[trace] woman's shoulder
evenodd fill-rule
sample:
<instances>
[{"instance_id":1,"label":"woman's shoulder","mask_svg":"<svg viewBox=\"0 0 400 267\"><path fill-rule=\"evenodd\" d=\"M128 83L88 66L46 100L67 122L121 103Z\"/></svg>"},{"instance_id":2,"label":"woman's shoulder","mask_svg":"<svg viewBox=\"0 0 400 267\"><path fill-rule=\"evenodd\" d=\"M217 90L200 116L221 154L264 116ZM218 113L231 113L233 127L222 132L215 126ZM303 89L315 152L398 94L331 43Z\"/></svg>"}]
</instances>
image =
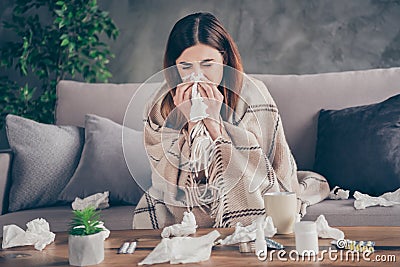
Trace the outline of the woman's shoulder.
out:
<instances>
[{"instance_id":1,"label":"woman's shoulder","mask_svg":"<svg viewBox=\"0 0 400 267\"><path fill-rule=\"evenodd\" d=\"M245 76L245 80L249 86L249 84L251 84L256 85L262 87L266 89L266 86L264 82L260 80L249 74L246 74Z\"/></svg>"},{"instance_id":2,"label":"woman's shoulder","mask_svg":"<svg viewBox=\"0 0 400 267\"><path fill-rule=\"evenodd\" d=\"M271 104L275 105L275 103L265 83L262 81L247 74L244 77L242 89L241 93L241 97L250 105Z\"/></svg>"}]
</instances>

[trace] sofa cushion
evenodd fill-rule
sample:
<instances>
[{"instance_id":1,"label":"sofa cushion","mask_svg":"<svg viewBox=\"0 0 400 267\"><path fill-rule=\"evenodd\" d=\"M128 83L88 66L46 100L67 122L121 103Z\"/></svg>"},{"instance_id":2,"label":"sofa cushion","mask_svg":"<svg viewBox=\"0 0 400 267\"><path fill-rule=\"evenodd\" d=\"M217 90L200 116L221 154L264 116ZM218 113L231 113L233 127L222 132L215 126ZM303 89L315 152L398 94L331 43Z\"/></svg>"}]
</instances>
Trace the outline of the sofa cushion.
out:
<instances>
[{"instance_id":1,"label":"sofa cushion","mask_svg":"<svg viewBox=\"0 0 400 267\"><path fill-rule=\"evenodd\" d=\"M83 129L75 126L59 126L39 123L32 120L13 115L7 115L6 120L6 127L8 140L14 155L11 173L12 180L9 197L9 204L8 211L15 211L30 208L52 205L56 203L59 195L73 174L78 164L84 141L84 133Z\"/></svg>"},{"instance_id":2,"label":"sofa cushion","mask_svg":"<svg viewBox=\"0 0 400 267\"><path fill-rule=\"evenodd\" d=\"M394 191L400 187L400 93L380 103L337 110L321 110L318 122L318 134L315 165L315 170L325 176L332 187L336 185L352 191L358 191L372 195L377 196L389 191Z\"/></svg>"},{"instance_id":3,"label":"sofa cushion","mask_svg":"<svg viewBox=\"0 0 400 267\"><path fill-rule=\"evenodd\" d=\"M150 186L151 176L151 171L143 143L143 132L138 131L131 129L124 129L125 145L130 147L130 151L134 151L135 166L138 167L132 170L133 176L128 168L124 157L122 143L122 125L116 123L109 119L94 115L87 114L85 120L85 142L81 158L76 171L70 181L60 195L60 200L67 201L72 201L77 197L83 198L93 194L106 191L110 191L110 202L113 204L123 203L136 205L144 191ZM133 177L140 182L136 182Z\"/></svg>"}]
</instances>

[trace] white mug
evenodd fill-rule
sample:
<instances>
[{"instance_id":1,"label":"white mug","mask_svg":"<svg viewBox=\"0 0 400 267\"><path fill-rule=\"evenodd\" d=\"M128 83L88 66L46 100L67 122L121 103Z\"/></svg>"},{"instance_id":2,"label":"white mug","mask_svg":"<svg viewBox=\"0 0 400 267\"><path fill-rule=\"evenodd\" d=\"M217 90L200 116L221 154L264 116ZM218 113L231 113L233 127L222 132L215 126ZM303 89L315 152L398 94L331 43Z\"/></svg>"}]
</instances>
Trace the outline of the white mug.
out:
<instances>
[{"instance_id":1,"label":"white mug","mask_svg":"<svg viewBox=\"0 0 400 267\"><path fill-rule=\"evenodd\" d=\"M288 234L293 233L297 214L297 200L295 192L272 192L264 194L264 201L266 216L271 216L275 227L277 228L277 234Z\"/></svg>"}]
</instances>

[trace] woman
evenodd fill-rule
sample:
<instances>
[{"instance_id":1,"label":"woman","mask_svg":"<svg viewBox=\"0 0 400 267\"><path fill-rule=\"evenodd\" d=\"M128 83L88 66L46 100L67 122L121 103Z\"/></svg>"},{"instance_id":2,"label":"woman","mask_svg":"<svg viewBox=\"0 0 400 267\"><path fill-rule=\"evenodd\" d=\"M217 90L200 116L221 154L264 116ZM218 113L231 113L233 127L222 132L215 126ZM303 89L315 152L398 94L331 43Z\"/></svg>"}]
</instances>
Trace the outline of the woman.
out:
<instances>
[{"instance_id":1,"label":"woman","mask_svg":"<svg viewBox=\"0 0 400 267\"><path fill-rule=\"evenodd\" d=\"M242 73L243 68L238 50L230 35L211 13L196 13L186 16L177 22L170 33L164 57L164 65L167 91L161 89L148 104L145 114L145 144L152 167L152 186L143 196L134 212L133 229L160 228L181 222L184 211L191 209L194 213L199 227L226 227L233 226L240 221L245 225L249 224L257 217L264 214L263 194L272 191L293 191L297 193L299 212L304 215L306 206L319 202L329 194L329 187L325 179L318 174L306 172L297 172L296 164L286 141L281 120L276 105L263 82L257 80ZM196 120L192 120L191 116L194 94L198 95L206 106L206 114ZM199 168L193 168L196 154L207 161Z\"/></svg>"}]
</instances>

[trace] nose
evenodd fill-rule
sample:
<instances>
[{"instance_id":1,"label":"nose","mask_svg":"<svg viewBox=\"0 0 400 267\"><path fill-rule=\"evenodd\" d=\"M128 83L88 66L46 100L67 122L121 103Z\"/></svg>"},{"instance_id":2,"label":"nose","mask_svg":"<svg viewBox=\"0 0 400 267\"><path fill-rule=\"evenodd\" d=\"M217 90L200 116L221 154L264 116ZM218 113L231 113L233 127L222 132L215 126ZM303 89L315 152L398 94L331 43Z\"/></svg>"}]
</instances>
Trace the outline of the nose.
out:
<instances>
[{"instance_id":1,"label":"nose","mask_svg":"<svg viewBox=\"0 0 400 267\"><path fill-rule=\"evenodd\" d=\"M201 72L202 74L202 72L199 62L196 62L196 64L194 64L194 72L197 77Z\"/></svg>"}]
</instances>

